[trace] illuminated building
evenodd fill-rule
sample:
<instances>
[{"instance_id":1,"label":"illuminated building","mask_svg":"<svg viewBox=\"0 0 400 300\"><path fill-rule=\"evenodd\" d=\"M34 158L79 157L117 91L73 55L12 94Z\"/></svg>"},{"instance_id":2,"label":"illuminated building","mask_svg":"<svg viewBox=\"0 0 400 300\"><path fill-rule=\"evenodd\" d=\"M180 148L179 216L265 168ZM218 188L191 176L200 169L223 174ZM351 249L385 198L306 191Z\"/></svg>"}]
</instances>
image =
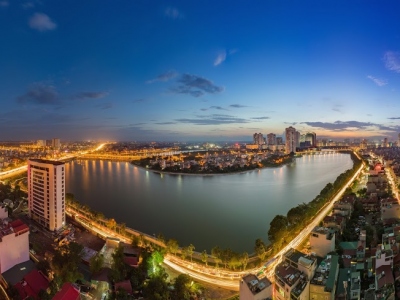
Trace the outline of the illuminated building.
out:
<instances>
[{"instance_id":1,"label":"illuminated building","mask_svg":"<svg viewBox=\"0 0 400 300\"><path fill-rule=\"evenodd\" d=\"M52 231L60 229L65 223L65 174L64 170L65 166L63 162L38 159L32 159L28 161L28 197L29 215L40 224Z\"/></svg>"},{"instance_id":2,"label":"illuminated building","mask_svg":"<svg viewBox=\"0 0 400 300\"><path fill-rule=\"evenodd\" d=\"M335 295L338 275L339 273L339 259L338 255L327 255L317 268L313 278L311 279L310 286L310 299L335 299Z\"/></svg>"},{"instance_id":3,"label":"illuminated building","mask_svg":"<svg viewBox=\"0 0 400 300\"><path fill-rule=\"evenodd\" d=\"M0 220L0 272L3 273L18 264L29 260L29 227L20 220L18 218L17 220L10 222L4 220ZM0 211L4 209L3 207L0 207Z\"/></svg>"},{"instance_id":4,"label":"illuminated building","mask_svg":"<svg viewBox=\"0 0 400 300\"><path fill-rule=\"evenodd\" d=\"M284 254L282 262L276 266L275 271L274 299L283 300L309 300L309 294L310 280L314 275L317 263L317 257L307 255L294 249L291 249Z\"/></svg>"},{"instance_id":5,"label":"illuminated building","mask_svg":"<svg viewBox=\"0 0 400 300\"><path fill-rule=\"evenodd\" d=\"M270 145L276 145L277 143L277 139L275 134L271 133L267 135L267 144Z\"/></svg>"},{"instance_id":6,"label":"illuminated building","mask_svg":"<svg viewBox=\"0 0 400 300\"><path fill-rule=\"evenodd\" d=\"M291 126L285 129L285 137L286 139L285 146L286 144L285 151L288 155L289 154L293 152L294 154L296 151L297 144L298 142L296 129Z\"/></svg>"},{"instance_id":7,"label":"illuminated building","mask_svg":"<svg viewBox=\"0 0 400 300\"><path fill-rule=\"evenodd\" d=\"M310 235L310 251L314 254L320 257L324 257L329 253L335 250L335 235L334 230L329 229L324 227L315 227L312 231Z\"/></svg>"},{"instance_id":8,"label":"illuminated building","mask_svg":"<svg viewBox=\"0 0 400 300\"><path fill-rule=\"evenodd\" d=\"M265 142L262 134L260 133L255 133L253 136L253 144L257 145L261 145L266 143Z\"/></svg>"},{"instance_id":9,"label":"illuminated building","mask_svg":"<svg viewBox=\"0 0 400 300\"><path fill-rule=\"evenodd\" d=\"M253 274L248 274L241 278L240 284L239 291L240 289L239 296L239 300L255 300L268 299L272 299L272 285L270 281L266 277L260 278Z\"/></svg>"}]
</instances>

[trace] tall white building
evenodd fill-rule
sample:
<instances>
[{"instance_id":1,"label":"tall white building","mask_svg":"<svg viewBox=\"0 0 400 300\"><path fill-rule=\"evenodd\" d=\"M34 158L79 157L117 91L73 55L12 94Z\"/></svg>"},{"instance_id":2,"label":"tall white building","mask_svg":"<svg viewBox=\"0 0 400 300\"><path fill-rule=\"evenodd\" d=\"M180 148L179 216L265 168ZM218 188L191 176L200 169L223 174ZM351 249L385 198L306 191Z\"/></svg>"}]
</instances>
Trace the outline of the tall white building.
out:
<instances>
[{"instance_id":1,"label":"tall white building","mask_svg":"<svg viewBox=\"0 0 400 300\"><path fill-rule=\"evenodd\" d=\"M29 227L25 224L19 219L8 223L7 219L0 219L0 273L3 273L18 264L29 260ZM7 211L4 207L0 207L0 213L2 218L7 216Z\"/></svg>"},{"instance_id":2,"label":"tall white building","mask_svg":"<svg viewBox=\"0 0 400 300\"><path fill-rule=\"evenodd\" d=\"M39 159L31 159L28 163L28 193L29 213L32 218L48 229L52 231L60 229L65 223L65 166L63 162Z\"/></svg>"},{"instance_id":3,"label":"tall white building","mask_svg":"<svg viewBox=\"0 0 400 300\"><path fill-rule=\"evenodd\" d=\"M285 129L285 136L286 140L285 145L285 152L288 154L292 153L291 152L295 153L296 152L296 148L298 141L298 135L296 131L296 129L291 126Z\"/></svg>"}]
</instances>

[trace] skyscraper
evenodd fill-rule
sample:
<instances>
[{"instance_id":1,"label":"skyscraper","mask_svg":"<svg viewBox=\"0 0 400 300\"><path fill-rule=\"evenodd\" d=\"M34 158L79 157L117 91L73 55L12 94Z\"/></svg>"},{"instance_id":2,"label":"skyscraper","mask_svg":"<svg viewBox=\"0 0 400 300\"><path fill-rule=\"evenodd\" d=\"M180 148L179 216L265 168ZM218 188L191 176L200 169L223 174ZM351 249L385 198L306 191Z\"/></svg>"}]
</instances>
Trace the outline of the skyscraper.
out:
<instances>
[{"instance_id":1,"label":"skyscraper","mask_svg":"<svg viewBox=\"0 0 400 300\"><path fill-rule=\"evenodd\" d=\"M65 223L65 174L64 169L65 165L63 162L38 159L30 159L28 162L28 199L29 215L40 224L52 231L60 229Z\"/></svg>"},{"instance_id":2,"label":"skyscraper","mask_svg":"<svg viewBox=\"0 0 400 300\"><path fill-rule=\"evenodd\" d=\"M294 153L296 152L297 140L297 135L296 129L291 126L285 129L285 139L286 137L285 145L285 153L289 154L293 152Z\"/></svg>"},{"instance_id":3,"label":"skyscraper","mask_svg":"<svg viewBox=\"0 0 400 300\"><path fill-rule=\"evenodd\" d=\"M255 133L253 136L253 144L260 145L265 144L265 143L262 133Z\"/></svg>"},{"instance_id":4,"label":"skyscraper","mask_svg":"<svg viewBox=\"0 0 400 300\"><path fill-rule=\"evenodd\" d=\"M276 135L272 133L271 133L267 135L267 144L270 145L276 145L277 143L276 139Z\"/></svg>"}]
</instances>

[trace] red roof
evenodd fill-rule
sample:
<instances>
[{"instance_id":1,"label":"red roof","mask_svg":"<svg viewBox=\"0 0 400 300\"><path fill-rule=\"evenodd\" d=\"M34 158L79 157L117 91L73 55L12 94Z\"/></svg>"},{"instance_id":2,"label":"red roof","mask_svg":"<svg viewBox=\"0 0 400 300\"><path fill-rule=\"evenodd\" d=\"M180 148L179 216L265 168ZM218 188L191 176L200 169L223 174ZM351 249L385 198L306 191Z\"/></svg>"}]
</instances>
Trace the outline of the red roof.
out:
<instances>
[{"instance_id":1,"label":"red roof","mask_svg":"<svg viewBox=\"0 0 400 300\"><path fill-rule=\"evenodd\" d=\"M128 280L126 280L121 282L115 283L115 291L118 291L119 288L121 288L127 292L128 294L132 294L132 289L131 282Z\"/></svg>"},{"instance_id":2,"label":"red roof","mask_svg":"<svg viewBox=\"0 0 400 300\"><path fill-rule=\"evenodd\" d=\"M10 223L10 225L13 229L14 233L16 233L16 234L25 232L29 231L29 227L19 219L16 220Z\"/></svg>"},{"instance_id":3,"label":"red roof","mask_svg":"<svg viewBox=\"0 0 400 300\"><path fill-rule=\"evenodd\" d=\"M54 300L76 300L80 299L80 293L71 283L67 282L68 283L64 283L61 290L55 294L55 296L51 299Z\"/></svg>"},{"instance_id":4,"label":"red roof","mask_svg":"<svg viewBox=\"0 0 400 300\"><path fill-rule=\"evenodd\" d=\"M46 290L49 286L49 281L42 272L38 271L39 270L34 269L24 277L23 281L20 282L15 285L15 287L18 291L20 295L21 299L25 299L29 297L36 299L41 289L42 290Z\"/></svg>"}]
</instances>

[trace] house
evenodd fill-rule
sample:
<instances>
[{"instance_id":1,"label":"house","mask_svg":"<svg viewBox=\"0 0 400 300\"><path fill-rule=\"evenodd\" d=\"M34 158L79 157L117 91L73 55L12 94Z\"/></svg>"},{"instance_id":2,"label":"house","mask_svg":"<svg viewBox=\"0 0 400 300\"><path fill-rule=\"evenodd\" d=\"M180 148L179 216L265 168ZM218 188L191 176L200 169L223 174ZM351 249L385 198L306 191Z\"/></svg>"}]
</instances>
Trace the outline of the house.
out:
<instances>
[{"instance_id":1,"label":"house","mask_svg":"<svg viewBox=\"0 0 400 300\"><path fill-rule=\"evenodd\" d=\"M53 300L77 300L81 299L79 290L72 284L68 282L67 282L65 283L64 283L60 291L58 291L52 299Z\"/></svg>"},{"instance_id":2,"label":"house","mask_svg":"<svg viewBox=\"0 0 400 300\"><path fill-rule=\"evenodd\" d=\"M240 300L257 300L272 299L272 283L266 277L260 278L253 274L248 274L241 278L239 290L239 296Z\"/></svg>"}]
</instances>

